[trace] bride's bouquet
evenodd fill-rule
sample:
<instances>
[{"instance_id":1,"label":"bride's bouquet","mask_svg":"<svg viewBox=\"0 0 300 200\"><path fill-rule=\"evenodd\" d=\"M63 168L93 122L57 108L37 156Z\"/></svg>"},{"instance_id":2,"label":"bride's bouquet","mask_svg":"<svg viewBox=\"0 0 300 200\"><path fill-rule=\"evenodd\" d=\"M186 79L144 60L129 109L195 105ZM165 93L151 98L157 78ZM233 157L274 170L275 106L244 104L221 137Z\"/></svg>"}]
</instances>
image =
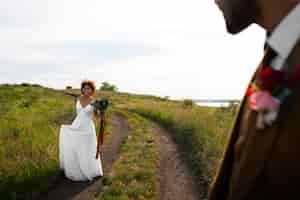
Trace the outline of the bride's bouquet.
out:
<instances>
[{"instance_id":1,"label":"bride's bouquet","mask_svg":"<svg viewBox=\"0 0 300 200\"><path fill-rule=\"evenodd\" d=\"M104 140L105 121L105 111L107 110L109 103L107 99L102 99L104 100L97 100L95 101L91 104L94 108L95 112L100 113L100 127L98 137L97 148L96 155L96 159L98 159L100 153L101 153L100 149L100 145L102 145Z\"/></svg>"},{"instance_id":2,"label":"bride's bouquet","mask_svg":"<svg viewBox=\"0 0 300 200\"><path fill-rule=\"evenodd\" d=\"M108 107L109 103L107 99L101 99L103 100L98 100L94 101L91 105L93 106L95 111L97 112L104 113Z\"/></svg>"}]
</instances>

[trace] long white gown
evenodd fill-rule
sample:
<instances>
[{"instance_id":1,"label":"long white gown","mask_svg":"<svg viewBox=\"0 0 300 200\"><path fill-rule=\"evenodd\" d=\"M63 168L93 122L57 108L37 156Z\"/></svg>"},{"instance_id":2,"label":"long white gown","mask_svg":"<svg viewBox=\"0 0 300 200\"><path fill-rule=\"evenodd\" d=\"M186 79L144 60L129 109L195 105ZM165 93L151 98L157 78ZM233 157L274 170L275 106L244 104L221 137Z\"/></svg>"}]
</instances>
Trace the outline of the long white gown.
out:
<instances>
[{"instance_id":1,"label":"long white gown","mask_svg":"<svg viewBox=\"0 0 300 200\"><path fill-rule=\"evenodd\" d=\"M103 173L101 161L101 157L95 158L96 154L96 148L97 142L95 126L93 120L93 107L89 104L83 108L79 100L77 100L76 105L76 110L77 116L73 121L71 125L61 125L60 131L59 144L59 150L60 168L63 169L66 177L74 181L82 181L91 180L95 177L99 176L103 176Z\"/></svg>"}]
</instances>

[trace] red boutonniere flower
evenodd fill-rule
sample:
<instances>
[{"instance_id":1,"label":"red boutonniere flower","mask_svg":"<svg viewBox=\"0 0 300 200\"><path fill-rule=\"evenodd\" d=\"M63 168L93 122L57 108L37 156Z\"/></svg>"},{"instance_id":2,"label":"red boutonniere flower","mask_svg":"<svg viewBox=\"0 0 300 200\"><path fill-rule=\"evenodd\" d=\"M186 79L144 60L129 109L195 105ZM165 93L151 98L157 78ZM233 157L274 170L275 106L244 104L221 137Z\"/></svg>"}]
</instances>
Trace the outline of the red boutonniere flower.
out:
<instances>
[{"instance_id":1,"label":"red boutonniere flower","mask_svg":"<svg viewBox=\"0 0 300 200\"><path fill-rule=\"evenodd\" d=\"M279 71L272 68L273 67L268 66L261 69L258 75L261 81L261 85L263 90L272 91L274 88L282 83L283 83L284 79L284 73L283 71Z\"/></svg>"},{"instance_id":2,"label":"red boutonniere flower","mask_svg":"<svg viewBox=\"0 0 300 200\"><path fill-rule=\"evenodd\" d=\"M246 91L246 97L250 97L251 95L252 94L257 91L257 90L250 85L250 87L249 85Z\"/></svg>"},{"instance_id":3,"label":"red boutonniere flower","mask_svg":"<svg viewBox=\"0 0 300 200\"><path fill-rule=\"evenodd\" d=\"M256 80L250 84L246 91L245 95L249 100L249 105L251 109L258 112L256 126L259 129L264 129L265 125L271 125L276 119L279 112L280 106L285 99L291 94L291 89L295 87L300 81L300 65L295 68L293 73L288 77L285 71L279 71L274 69L270 66L264 67L259 70Z\"/></svg>"},{"instance_id":4,"label":"red boutonniere flower","mask_svg":"<svg viewBox=\"0 0 300 200\"><path fill-rule=\"evenodd\" d=\"M250 108L258 112L256 124L257 129L263 129L267 123L269 125L273 123L277 117L280 104L280 100L272 96L272 92L278 87L282 85L284 81L284 72L276 70L269 66L260 69L257 80L252 83L246 90L246 95L249 99L249 104Z\"/></svg>"}]
</instances>

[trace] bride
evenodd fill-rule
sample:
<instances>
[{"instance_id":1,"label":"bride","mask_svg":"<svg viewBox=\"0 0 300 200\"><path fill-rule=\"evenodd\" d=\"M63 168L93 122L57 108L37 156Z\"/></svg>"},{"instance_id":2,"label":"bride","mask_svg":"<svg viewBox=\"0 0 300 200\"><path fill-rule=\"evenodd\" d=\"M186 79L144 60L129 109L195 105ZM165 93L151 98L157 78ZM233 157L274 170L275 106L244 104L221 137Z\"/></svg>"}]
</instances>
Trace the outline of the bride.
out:
<instances>
[{"instance_id":1,"label":"bride","mask_svg":"<svg viewBox=\"0 0 300 200\"><path fill-rule=\"evenodd\" d=\"M64 172L66 177L74 181L80 181L91 180L95 177L99 176L103 176L103 173L101 161L101 155L96 160L96 149L97 143L95 126L93 121L94 111L95 113L93 106L90 104L94 101L93 96L95 95L96 89L95 85L93 81L86 80L81 83L81 94L78 98L76 102L76 110L77 116L73 121L71 125L62 125L60 129L59 144L59 151L60 167Z\"/></svg>"}]
</instances>

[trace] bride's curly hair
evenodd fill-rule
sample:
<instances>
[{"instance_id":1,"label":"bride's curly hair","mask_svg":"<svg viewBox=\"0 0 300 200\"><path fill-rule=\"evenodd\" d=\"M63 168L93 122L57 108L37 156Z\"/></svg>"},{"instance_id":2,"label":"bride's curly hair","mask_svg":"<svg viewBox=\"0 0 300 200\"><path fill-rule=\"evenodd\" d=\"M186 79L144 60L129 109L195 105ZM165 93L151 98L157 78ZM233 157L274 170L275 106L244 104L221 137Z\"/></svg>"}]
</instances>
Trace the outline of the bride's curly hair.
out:
<instances>
[{"instance_id":1,"label":"bride's curly hair","mask_svg":"<svg viewBox=\"0 0 300 200\"><path fill-rule=\"evenodd\" d=\"M81 94L83 91L84 86L88 85L92 90L92 96L95 96L96 92L96 86L94 81L90 80L83 80L81 83Z\"/></svg>"}]
</instances>

